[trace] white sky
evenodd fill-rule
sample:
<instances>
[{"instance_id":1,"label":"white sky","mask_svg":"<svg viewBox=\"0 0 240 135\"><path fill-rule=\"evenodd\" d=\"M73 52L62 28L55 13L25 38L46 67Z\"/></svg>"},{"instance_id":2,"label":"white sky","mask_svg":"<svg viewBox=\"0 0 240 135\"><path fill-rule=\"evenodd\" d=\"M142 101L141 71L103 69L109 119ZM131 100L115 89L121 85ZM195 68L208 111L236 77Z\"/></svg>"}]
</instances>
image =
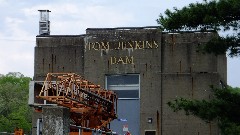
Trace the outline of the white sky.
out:
<instances>
[{"instance_id":1,"label":"white sky","mask_svg":"<svg viewBox=\"0 0 240 135\"><path fill-rule=\"evenodd\" d=\"M26 76L33 77L34 55L34 49L36 36L38 33L39 9L47 9L51 11L50 16L51 25L50 27L52 35L66 35L85 34L86 28L118 27L158 26L156 19L158 19L160 13L164 13L167 8L172 9L176 7L180 8L189 4L197 0L120 0L54 0L0 0L0 74L6 74L9 72L20 72ZM240 82L238 79L240 76L239 66L240 68L240 58L236 58L234 59L228 59L228 84L234 87L240 87ZM197 1L202 2L202 0Z\"/></svg>"}]
</instances>

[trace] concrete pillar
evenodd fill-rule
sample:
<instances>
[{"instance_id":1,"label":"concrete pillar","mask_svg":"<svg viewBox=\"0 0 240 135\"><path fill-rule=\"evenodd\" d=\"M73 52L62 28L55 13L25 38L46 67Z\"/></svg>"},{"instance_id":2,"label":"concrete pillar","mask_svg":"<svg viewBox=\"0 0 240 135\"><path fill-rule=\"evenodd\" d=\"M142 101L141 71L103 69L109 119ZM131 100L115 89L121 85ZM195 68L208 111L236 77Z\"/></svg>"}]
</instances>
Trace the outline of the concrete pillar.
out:
<instances>
[{"instance_id":1,"label":"concrete pillar","mask_svg":"<svg viewBox=\"0 0 240 135\"><path fill-rule=\"evenodd\" d=\"M37 135L37 125L38 127L37 122L38 119L42 119L42 113L41 112L37 112L33 110L32 121L32 135Z\"/></svg>"},{"instance_id":2,"label":"concrete pillar","mask_svg":"<svg viewBox=\"0 0 240 135\"><path fill-rule=\"evenodd\" d=\"M47 107L43 107L43 135L69 135L70 129L70 112L69 108L62 107L56 106L45 106Z\"/></svg>"}]
</instances>

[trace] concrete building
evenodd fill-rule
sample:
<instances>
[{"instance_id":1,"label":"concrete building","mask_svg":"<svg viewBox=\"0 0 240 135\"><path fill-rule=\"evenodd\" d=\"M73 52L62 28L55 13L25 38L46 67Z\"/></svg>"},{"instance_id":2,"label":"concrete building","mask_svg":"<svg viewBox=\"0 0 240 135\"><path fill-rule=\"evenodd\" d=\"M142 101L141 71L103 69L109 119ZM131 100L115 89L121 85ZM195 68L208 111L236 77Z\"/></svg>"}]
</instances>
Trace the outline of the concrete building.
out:
<instances>
[{"instance_id":1,"label":"concrete building","mask_svg":"<svg viewBox=\"0 0 240 135\"><path fill-rule=\"evenodd\" d=\"M47 73L52 72L69 72L76 73L91 81L96 84L100 84L102 87L116 91L118 95L118 119L113 121L110 126L115 131L123 135L127 129L134 135L206 135L204 134L215 135L220 133L216 123L206 123L198 118L191 116L187 116L182 112L175 113L168 107L167 102L171 101L179 97L194 99L208 99L212 98L211 91L208 85L214 85L220 88L220 82L227 83L226 66L226 55L205 54L198 51L198 48L208 41L211 37L216 36L216 33L208 32L204 33L198 32L168 33L164 33L158 30L157 27L134 27L132 28L88 28L85 35L37 35L36 40L34 70L34 82L31 83L30 92L30 104L34 106L38 106L45 103L34 97L41 91L37 83L44 81ZM47 113L43 114L35 113L33 119L33 132L36 133L37 127L37 119L47 117ZM60 111L62 117L66 118L70 115L62 116L64 111Z\"/></svg>"}]
</instances>

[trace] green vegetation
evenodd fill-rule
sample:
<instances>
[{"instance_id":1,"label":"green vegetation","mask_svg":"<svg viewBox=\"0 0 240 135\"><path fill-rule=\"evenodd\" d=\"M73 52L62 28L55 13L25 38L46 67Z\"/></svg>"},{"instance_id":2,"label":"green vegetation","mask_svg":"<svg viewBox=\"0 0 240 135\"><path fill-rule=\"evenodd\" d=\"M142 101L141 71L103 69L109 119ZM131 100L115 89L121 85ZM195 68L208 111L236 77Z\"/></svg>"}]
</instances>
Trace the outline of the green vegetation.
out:
<instances>
[{"instance_id":1,"label":"green vegetation","mask_svg":"<svg viewBox=\"0 0 240 135\"><path fill-rule=\"evenodd\" d=\"M212 31L217 32L222 30L226 32L227 31L231 34L224 37L215 36L200 49L205 52L219 54L224 54L227 52L230 57L236 57L240 56L240 35L239 31L240 25L240 0L216 0L208 1L206 0L202 3L192 3L180 9L175 8L171 12L168 8L163 16L161 13L157 21L162 31L174 32L185 31ZM196 100L180 98L167 104L175 111L184 110L187 115L194 115L208 122L215 120L217 120L220 128L223 134L228 135L235 135L240 134L240 88L234 88L228 87L223 89L219 89L211 87L214 94L214 98L210 100Z\"/></svg>"},{"instance_id":2,"label":"green vegetation","mask_svg":"<svg viewBox=\"0 0 240 135\"><path fill-rule=\"evenodd\" d=\"M207 1L207 0L202 3L192 3L186 6L181 9L174 8L174 12L167 9L164 16L162 13L157 21L160 26L161 30L166 31L171 31L171 32L196 30L201 31L205 31L209 30L214 31L218 31L222 30L231 32L231 34L225 37L216 37L211 40L203 49L208 52L212 52L216 54L222 54L228 51L228 55L232 57L240 55L240 34L238 32L240 25L240 0L219 0Z\"/></svg>"},{"instance_id":3,"label":"green vegetation","mask_svg":"<svg viewBox=\"0 0 240 135\"><path fill-rule=\"evenodd\" d=\"M215 88L211 87L213 91L215 98L212 99L207 101L205 100L197 100L180 98L168 103L168 104L175 112L180 110L184 110L186 113L186 115L194 115L208 122L215 120L217 120L219 124L219 126L221 130L224 135L236 135L240 134L240 115L239 117L240 111L240 88L233 88L229 87L222 89Z\"/></svg>"},{"instance_id":4,"label":"green vegetation","mask_svg":"<svg viewBox=\"0 0 240 135\"><path fill-rule=\"evenodd\" d=\"M12 133L16 127L21 128L23 128L25 133L29 133L31 128L31 112L27 102L28 102L28 95L29 81L32 79L28 77L24 77L22 74L18 73L9 73L6 75L1 75L0 78L0 132L7 132Z\"/></svg>"}]
</instances>

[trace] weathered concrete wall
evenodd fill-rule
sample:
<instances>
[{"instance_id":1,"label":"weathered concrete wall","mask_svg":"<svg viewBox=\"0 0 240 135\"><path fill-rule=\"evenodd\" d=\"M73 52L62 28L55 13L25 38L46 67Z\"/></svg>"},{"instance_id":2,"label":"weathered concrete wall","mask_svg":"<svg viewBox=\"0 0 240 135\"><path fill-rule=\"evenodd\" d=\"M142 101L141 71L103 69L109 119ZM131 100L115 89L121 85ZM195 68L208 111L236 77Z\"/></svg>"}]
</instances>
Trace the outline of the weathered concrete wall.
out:
<instances>
[{"instance_id":1,"label":"weathered concrete wall","mask_svg":"<svg viewBox=\"0 0 240 135\"><path fill-rule=\"evenodd\" d=\"M181 73L202 72L217 72L217 56L216 56L212 54L202 54L204 53L197 51L199 50L198 48L208 41L211 37L215 35L216 34L210 33L189 33L167 34L167 33L163 35L163 44L164 44L162 52L164 53L163 58L163 71L161 72L168 73Z\"/></svg>"},{"instance_id":2,"label":"weathered concrete wall","mask_svg":"<svg viewBox=\"0 0 240 135\"><path fill-rule=\"evenodd\" d=\"M161 52L161 33L157 33L157 30L153 30L149 31L145 30L106 30L102 29L98 30L87 30L87 35L85 39L85 51L84 55L85 59L84 64L84 75L92 81L103 86L104 84L104 80L105 74L119 74L136 73L140 73L144 74L146 72L156 69L161 66L161 58L160 60ZM102 47L102 43L110 47L108 48ZM100 48L98 47L98 43L101 43ZM153 46L149 46L150 43ZM95 45L96 47L92 47ZM145 44L145 46L142 45Z\"/></svg>"},{"instance_id":3,"label":"weathered concrete wall","mask_svg":"<svg viewBox=\"0 0 240 135\"><path fill-rule=\"evenodd\" d=\"M55 36L37 37L37 45L35 48L35 57L34 80L42 81L48 72L74 72L83 76L89 80L104 87L106 75L123 74L140 74L140 112L135 112L140 114L140 134L143 135L146 130L156 130L157 135L166 135L179 134L183 135L202 134L208 134L213 135L219 133L216 123L212 123L208 124L197 118L192 116L186 116L183 112L175 113L167 106L167 102L174 100L177 97L183 97L193 99L210 99L212 95L208 85L214 85L218 86L220 80L226 83L226 55L215 56L214 54L204 54L198 51L198 47L200 47L212 37L216 35L215 33L181 33L176 34L166 33L162 33L156 29L87 29L85 36ZM148 123L147 118L152 118L154 122ZM51 113L42 114L45 117Z\"/></svg>"},{"instance_id":4,"label":"weathered concrete wall","mask_svg":"<svg viewBox=\"0 0 240 135\"><path fill-rule=\"evenodd\" d=\"M140 133L144 135L144 130L155 130L160 134L180 134L184 135L189 134L207 133L214 134L218 133L218 128L216 128L216 124L206 124L203 121L191 116L186 116L183 114L177 114L171 111L166 103L178 97L182 97L200 99L209 99L211 92L209 89L209 85L218 85L221 78L226 83L226 67L219 67L221 63L226 65L226 56L216 56L212 54L204 54L198 51L198 47L199 47L208 41L211 37L217 35L214 33L188 33L174 34L162 33L156 30L138 29L125 30L107 29L88 29L85 41L85 61L84 73L87 78L98 84L104 85L105 75L108 74L126 74L133 73L140 74ZM146 48L147 44L146 41L156 41L157 45ZM124 59L126 55L128 59L132 57L134 62L127 63ZM147 118L153 118L153 123L151 124L147 123ZM140 46L134 46L133 40L138 42Z\"/></svg>"},{"instance_id":5,"label":"weathered concrete wall","mask_svg":"<svg viewBox=\"0 0 240 135\"><path fill-rule=\"evenodd\" d=\"M162 74L163 78L162 79L162 98L163 102L162 111L162 134L165 135L170 135L174 134L183 135L202 134L215 135L219 133L216 123L207 123L195 117L191 116L187 116L181 111L177 113L172 110L167 104L167 102L172 101L177 98L181 97L191 99L204 99L208 100L212 97L210 88L209 87L210 84L215 84L215 86L220 83L219 82L219 75L215 73L211 73L206 74L202 73L194 73L190 74Z\"/></svg>"},{"instance_id":6,"label":"weathered concrete wall","mask_svg":"<svg viewBox=\"0 0 240 135\"><path fill-rule=\"evenodd\" d=\"M218 61L217 66L217 72L220 76L220 78L223 82L223 83L227 84L227 59L225 55L218 55L217 59L218 57L217 63Z\"/></svg>"},{"instance_id":7,"label":"weathered concrete wall","mask_svg":"<svg viewBox=\"0 0 240 135\"><path fill-rule=\"evenodd\" d=\"M37 44L35 48L34 72L34 80L36 81L40 81L45 80L46 74L50 72L74 72L78 74L83 75L83 70L84 52L84 42L83 37L85 36L79 36L73 37L75 36L70 37L66 36L46 36L48 37L43 36L39 36L36 40Z\"/></svg>"},{"instance_id":8,"label":"weathered concrete wall","mask_svg":"<svg viewBox=\"0 0 240 135\"><path fill-rule=\"evenodd\" d=\"M47 106L43 107L43 114L42 112L43 118L43 135L69 135L70 129L70 112L69 108L62 107L58 106Z\"/></svg>"},{"instance_id":9,"label":"weathered concrete wall","mask_svg":"<svg viewBox=\"0 0 240 135\"><path fill-rule=\"evenodd\" d=\"M32 115L32 135L37 135L37 121L38 119L42 118L42 113L37 112L34 110L32 110L33 114Z\"/></svg>"},{"instance_id":10,"label":"weathered concrete wall","mask_svg":"<svg viewBox=\"0 0 240 135\"><path fill-rule=\"evenodd\" d=\"M224 60L225 56L217 56L213 54L204 54L198 51L200 46L208 41L211 37L216 35L213 33L193 33L171 34L163 34L162 55L162 96L162 134L165 135L179 134L180 135L203 134L207 134L214 135L219 133L216 123L210 123L208 124L201 120L195 117L191 116L187 116L182 112L176 113L172 111L166 103L180 97L192 99L204 99L208 100L212 97L211 92L209 85L215 85L217 88L222 77L225 83L225 76L226 72L225 68L220 67L219 63L223 64Z\"/></svg>"},{"instance_id":11,"label":"weathered concrete wall","mask_svg":"<svg viewBox=\"0 0 240 135\"><path fill-rule=\"evenodd\" d=\"M161 102L160 93L161 95L161 73L161 38L162 33L155 29L142 29L120 30L89 29L87 32L85 50L84 73L86 78L92 81L97 84L104 86L105 76L107 74L140 74L140 112L135 112L140 114L140 134L144 134L144 130L149 129L160 129L160 124L157 128L157 112L160 112ZM147 120L150 116L155 121L151 124L147 124ZM104 43L106 47L98 47L98 43ZM97 45L97 48L92 46Z\"/></svg>"}]
</instances>

